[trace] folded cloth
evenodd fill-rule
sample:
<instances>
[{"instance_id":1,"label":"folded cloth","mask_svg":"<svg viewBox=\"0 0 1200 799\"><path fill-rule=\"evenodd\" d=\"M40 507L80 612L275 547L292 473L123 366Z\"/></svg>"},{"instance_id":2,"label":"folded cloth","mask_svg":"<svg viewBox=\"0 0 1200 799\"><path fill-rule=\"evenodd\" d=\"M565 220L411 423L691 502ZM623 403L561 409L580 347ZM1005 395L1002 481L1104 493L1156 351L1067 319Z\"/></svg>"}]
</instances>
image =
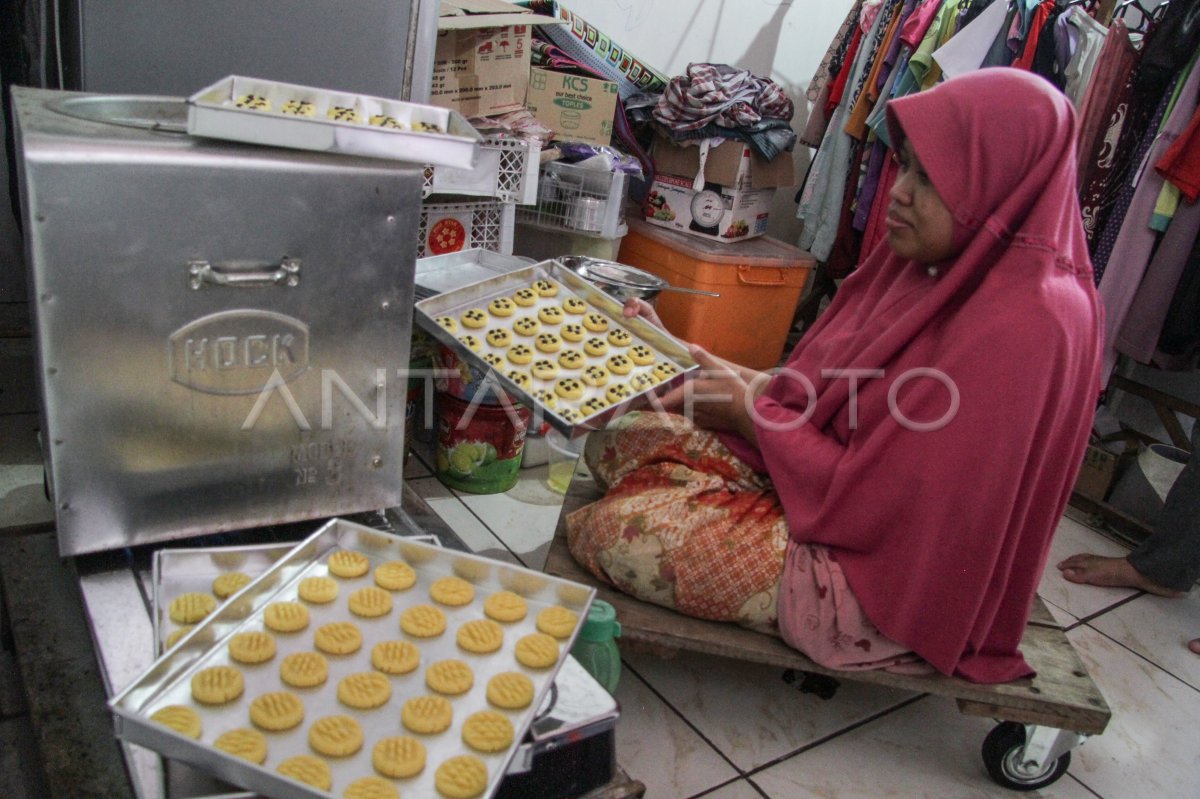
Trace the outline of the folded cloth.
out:
<instances>
[{"instance_id":1,"label":"folded cloth","mask_svg":"<svg viewBox=\"0 0 1200 799\"><path fill-rule=\"evenodd\" d=\"M724 128L747 128L755 125L765 118L792 120L794 105L779 85L768 79L758 77L745 70L739 70L724 64L689 64L686 74L670 80L654 111L655 119L673 131L695 130L711 123Z\"/></svg>"},{"instance_id":2,"label":"folded cloth","mask_svg":"<svg viewBox=\"0 0 1200 799\"><path fill-rule=\"evenodd\" d=\"M714 123L710 123L698 129L685 131L669 130L669 135L676 142L687 140L699 140L717 137L737 140L747 143L766 160L771 160L784 151L792 151L798 136L787 121L780 119L765 119L752 126L734 129L721 127Z\"/></svg>"}]
</instances>

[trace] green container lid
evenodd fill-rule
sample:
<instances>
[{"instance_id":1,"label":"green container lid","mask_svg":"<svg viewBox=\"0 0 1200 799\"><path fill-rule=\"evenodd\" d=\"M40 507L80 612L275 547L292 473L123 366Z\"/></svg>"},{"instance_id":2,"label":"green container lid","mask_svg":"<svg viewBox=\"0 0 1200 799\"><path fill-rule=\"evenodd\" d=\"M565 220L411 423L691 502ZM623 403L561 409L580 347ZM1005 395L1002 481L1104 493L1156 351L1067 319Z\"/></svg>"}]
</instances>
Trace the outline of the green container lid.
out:
<instances>
[{"instance_id":1,"label":"green container lid","mask_svg":"<svg viewBox=\"0 0 1200 799\"><path fill-rule=\"evenodd\" d=\"M604 600L595 599L591 606L579 636L583 640L594 642L602 642L620 636L621 630L620 625L617 621L615 608Z\"/></svg>"}]
</instances>

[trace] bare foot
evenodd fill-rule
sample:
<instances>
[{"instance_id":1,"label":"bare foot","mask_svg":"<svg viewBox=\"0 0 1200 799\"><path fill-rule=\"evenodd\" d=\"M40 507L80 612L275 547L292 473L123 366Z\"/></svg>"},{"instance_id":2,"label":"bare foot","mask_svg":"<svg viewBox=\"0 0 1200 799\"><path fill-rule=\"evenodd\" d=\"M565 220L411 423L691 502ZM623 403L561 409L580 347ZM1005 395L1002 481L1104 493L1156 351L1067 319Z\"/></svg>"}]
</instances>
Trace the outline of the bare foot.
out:
<instances>
[{"instance_id":1,"label":"bare foot","mask_svg":"<svg viewBox=\"0 0 1200 799\"><path fill-rule=\"evenodd\" d=\"M1196 654L1200 655L1200 638L1191 640L1188 644L1189 650Z\"/></svg>"},{"instance_id":2,"label":"bare foot","mask_svg":"<svg viewBox=\"0 0 1200 799\"><path fill-rule=\"evenodd\" d=\"M1125 557L1106 557L1089 554L1076 554L1060 562L1057 566L1064 579L1074 583L1101 586L1134 588L1163 597L1180 597L1186 593L1164 588L1149 580L1136 570Z\"/></svg>"}]
</instances>

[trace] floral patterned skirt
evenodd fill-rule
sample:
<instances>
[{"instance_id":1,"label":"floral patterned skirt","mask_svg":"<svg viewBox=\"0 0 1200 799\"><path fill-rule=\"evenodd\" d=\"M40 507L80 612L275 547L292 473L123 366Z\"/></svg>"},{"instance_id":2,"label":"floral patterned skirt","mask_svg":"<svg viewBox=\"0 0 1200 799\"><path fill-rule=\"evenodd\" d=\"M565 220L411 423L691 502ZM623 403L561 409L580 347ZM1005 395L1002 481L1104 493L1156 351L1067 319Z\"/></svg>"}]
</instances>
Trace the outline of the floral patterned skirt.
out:
<instances>
[{"instance_id":1,"label":"floral patterned skirt","mask_svg":"<svg viewBox=\"0 0 1200 799\"><path fill-rule=\"evenodd\" d=\"M791 542L783 509L768 476L754 471L727 449L713 432L697 428L683 416L633 411L588 438L584 456L594 477L607 494L601 499L567 516L567 543L574 558L598 578L635 597L699 618L730 622L778 636L822 665L838 669L890 668L913 663L917 658L883 635L867 620L828 547Z\"/></svg>"}]
</instances>

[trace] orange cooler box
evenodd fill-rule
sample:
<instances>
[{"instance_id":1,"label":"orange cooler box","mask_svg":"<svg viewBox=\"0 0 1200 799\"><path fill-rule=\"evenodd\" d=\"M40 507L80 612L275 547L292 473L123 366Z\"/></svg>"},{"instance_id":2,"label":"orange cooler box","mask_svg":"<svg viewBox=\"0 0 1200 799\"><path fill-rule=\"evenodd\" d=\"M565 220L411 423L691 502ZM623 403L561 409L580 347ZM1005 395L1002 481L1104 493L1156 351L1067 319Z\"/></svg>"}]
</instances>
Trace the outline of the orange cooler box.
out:
<instances>
[{"instance_id":1,"label":"orange cooler box","mask_svg":"<svg viewBox=\"0 0 1200 799\"><path fill-rule=\"evenodd\" d=\"M657 296L656 311L669 331L681 339L692 342L725 359L755 369L769 369L779 364L793 316L816 261L810 253L766 236L724 244L669 231L631 218L617 260L660 276L673 285L719 292L720 298L666 291Z\"/></svg>"}]
</instances>

